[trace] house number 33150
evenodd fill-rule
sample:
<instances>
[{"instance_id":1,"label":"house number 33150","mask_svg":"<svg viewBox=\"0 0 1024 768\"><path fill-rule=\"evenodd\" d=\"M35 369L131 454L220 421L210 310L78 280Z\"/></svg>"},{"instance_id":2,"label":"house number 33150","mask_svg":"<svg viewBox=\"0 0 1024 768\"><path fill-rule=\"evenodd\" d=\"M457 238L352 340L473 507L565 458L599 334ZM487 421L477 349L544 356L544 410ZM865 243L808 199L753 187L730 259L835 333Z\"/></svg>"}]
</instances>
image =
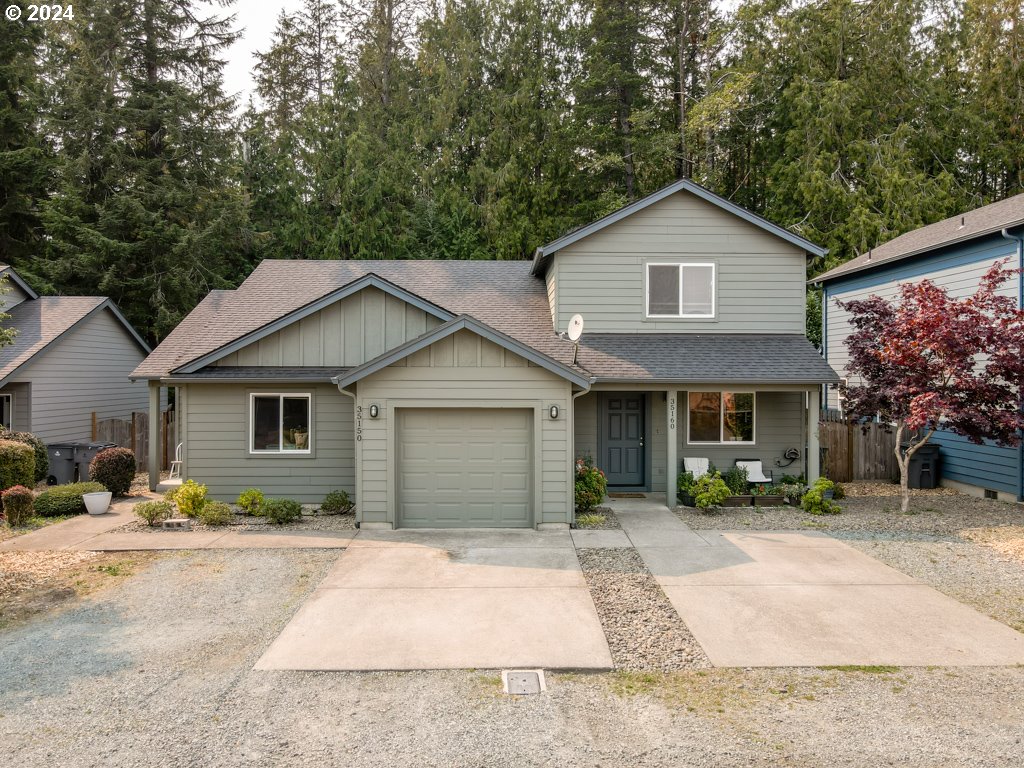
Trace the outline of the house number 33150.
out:
<instances>
[{"instance_id":1,"label":"house number 33150","mask_svg":"<svg viewBox=\"0 0 1024 768\"><path fill-rule=\"evenodd\" d=\"M356 406L355 421L355 437L356 441L361 441L362 435L362 406Z\"/></svg>"}]
</instances>

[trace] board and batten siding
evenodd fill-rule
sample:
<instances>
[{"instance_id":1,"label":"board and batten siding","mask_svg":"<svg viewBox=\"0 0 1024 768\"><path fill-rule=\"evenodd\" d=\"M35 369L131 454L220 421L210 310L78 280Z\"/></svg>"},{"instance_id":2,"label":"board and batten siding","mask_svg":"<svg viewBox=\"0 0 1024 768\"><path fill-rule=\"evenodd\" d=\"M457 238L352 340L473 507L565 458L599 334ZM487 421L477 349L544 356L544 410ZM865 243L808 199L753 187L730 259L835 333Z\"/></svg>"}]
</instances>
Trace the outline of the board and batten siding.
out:
<instances>
[{"instance_id":1,"label":"board and batten siding","mask_svg":"<svg viewBox=\"0 0 1024 768\"><path fill-rule=\"evenodd\" d=\"M467 330L461 330L359 381L355 388L361 413L356 425L362 439L356 441L358 473L356 492L359 518L363 523L392 524L396 521L395 408L528 408L534 411L533 453L534 459L533 522L566 524L571 520L569 464L571 447L568 432L571 385L560 377ZM373 403L381 410L377 419L370 419L367 412ZM552 421L547 414L552 405L558 405L560 417Z\"/></svg>"},{"instance_id":2,"label":"board and batten siding","mask_svg":"<svg viewBox=\"0 0 1024 768\"><path fill-rule=\"evenodd\" d=\"M806 416L804 391L757 391L755 408L756 430L754 445L726 445L690 444L688 440L688 391L679 390L680 416L677 432L677 455L681 472L683 457L708 458L721 470L732 467L737 459L760 459L765 469L774 469L777 478L784 474L800 475L804 470L805 428ZM651 491L663 490L667 471L666 403L663 391L647 392L651 422L646 431L650 439ZM600 468L599 437L598 391L593 391L576 399L574 446L575 456L592 456ZM775 465L776 460L786 464L783 455L788 448L797 448L802 457L782 470ZM742 387L735 387L733 391L744 391ZM723 387L714 387L709 390L714 391Z\"/></svg>"},{"instance_id":3,"label":"board and batten siding","mask_svg":"<svg viewBox=\"0 0 1024 768\"><path fill-rule=\"evenodd\" d=\"M213 366L272 366L351 367L359 365L439 325L442 321L424 311L374 287L368 287L216 361Z\"/></svg>"},{"instance_id":4,"label":"board and batten siding","mask_svg":"<svg viewBox=\"0 0 1024 768\"><path fill-rule=\"evenodd\" d=\"M974 245L942 252L910 264L900 264L866 274L851 275L849 280L841 280L827 285L825 320L826 359L841 377L845 377L849 356L845 341L851 330L850 313L836 305L837 300L846 301L865 299L873 295L889 300L896 298L901 284L928 279L949 292L951 296L961 298L971 295L977 290L982 276L998 260L1015 256L1014 243L999 239L987 239ZM1015 278L1004 284L999 294L1014 297L1018 296L1018 284ZM839 408L838 391L830 387L826 400L828 408ZM1011 263L1009 267L1014 268L1017 264Z\"/></svg>"},{"instance_id":5,"label":"board and batten siding","mask_svg":"<svg viewBox=\"0 0 1024 768\"><path fill-rule=\"evenodd\" d=\"M804 333L806 255L801 249L682 190L556 252L549 273L557 268L556 330L564 330L572 314L583 314L587 332ZM716 264L716 316L711 319L646 319L646 263L712 262Z\"/></svg>"},{"instance_id":6,"label":"board and batten siding","mask_svg":"<svg viewBox=\"0 0 1024 768\"><path fill-rule=\"evenodd\" d=\"M185 459L188 478L207 485L212 499L234 501L242 490L253 487L261 489L266 496L291 498L305 504L319 504L332 489L354 493L353 407L351 398L343 395L332 384L290 385L264 385L198 384L184 384L184 416L187 445ZM249 407L250 393L310 393L312 397L311 455L253 455L249 453Z\"/></svg>"},{"instance_id":7,"label":"board and batten siding","mask_svg":"<svg viewBox=\"0 0 1024 768\"><path fill-rule=\"evenodd\" d=\"M144 352L110 311L104 310L89 317L38 354L9 380L9 384L18 383L31 384L31 430L46 443L90 440L92 435L92 412L96 413L98 419L130 419L133 411L148 411L148 396L146 382L129 382L129 376L145 357Z\"/></svg>"}]
</instances>

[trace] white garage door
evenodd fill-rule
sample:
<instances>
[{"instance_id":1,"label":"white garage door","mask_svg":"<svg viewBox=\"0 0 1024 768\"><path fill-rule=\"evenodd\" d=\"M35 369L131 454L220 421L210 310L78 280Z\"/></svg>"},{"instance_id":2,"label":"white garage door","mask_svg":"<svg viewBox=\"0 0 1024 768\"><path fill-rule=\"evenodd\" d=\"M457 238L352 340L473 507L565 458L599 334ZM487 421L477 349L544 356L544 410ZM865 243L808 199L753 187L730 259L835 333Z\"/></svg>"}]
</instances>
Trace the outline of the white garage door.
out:
<instances>
[{"instance_id":1,"label":"white garage door","mask_svg":"<svg viewBox=\"0 0 1024 768\"><path fill-rule=\"evenodd\" d=\"M397 436L398 526L403 527L529 527L532 522L530 503L532 483L532 411L497 409L398 409Z\"/></svg>"}]
</instances>

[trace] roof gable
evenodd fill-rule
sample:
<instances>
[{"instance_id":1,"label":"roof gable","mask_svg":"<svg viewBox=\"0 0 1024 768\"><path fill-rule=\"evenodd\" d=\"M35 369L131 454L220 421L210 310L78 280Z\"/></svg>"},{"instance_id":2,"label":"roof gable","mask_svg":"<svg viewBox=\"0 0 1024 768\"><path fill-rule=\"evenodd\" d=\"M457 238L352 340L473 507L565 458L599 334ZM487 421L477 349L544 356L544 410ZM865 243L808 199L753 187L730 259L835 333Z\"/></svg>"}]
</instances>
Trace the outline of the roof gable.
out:
<instances>
[{"instance_id":1,"label":"roof gable","mask_svg":"<svg viewBox=\"0 0 1024 768\"><path fill-rule=\"evenodd\" d=\"M443 321L447 321L454 317L452 313L432 303L373 273L369 273L306 304L256 329L238 337L208 353L192 360L185 365L175 369L175 373L193 373L216 361L253 344L346 298L372 287L401 300Z\"/></svg>"},{"instance_id":2,"label":"roof gable","mask_svg":"<svg viewBox=\"0 0 1024 768\"><path fill-rule=\"evenodd\" d=\"M4 264L0 264L0 278L6 277L27 295L31 299L35 299L39 298L38 294L25 282L11 266Z\"/></svg>"},{"instance_id":3,"label":"roof gable","mask_svg":"<svg viewBox=\"0 0 1024 768\"><path fill-rule=\"evenodd\" d=\"M461 315L440 326L344 374L331 379L340 387L346 387L462 330L467 330L581 387L588 387L590 383L589 377L577 370L547 356L467 315Z\"/></svg>"},{"instance_id":4,"label":"roof gable","mask_svg":"<svg viewBox=\"0 0 1024 768\"><path fill-rule=\"evenodd\" d=\"M826 254L827 250L761 217L756 214L717 195L688 179L682 179L619 209L589 224L574 230L548 244L541 246L535 251L532 274L543 275L554 253L634 214L678 192L688 192L710 204L753 225L766 232L785 241L810 254L822 256Z\"/></svg>"}]
</instances>

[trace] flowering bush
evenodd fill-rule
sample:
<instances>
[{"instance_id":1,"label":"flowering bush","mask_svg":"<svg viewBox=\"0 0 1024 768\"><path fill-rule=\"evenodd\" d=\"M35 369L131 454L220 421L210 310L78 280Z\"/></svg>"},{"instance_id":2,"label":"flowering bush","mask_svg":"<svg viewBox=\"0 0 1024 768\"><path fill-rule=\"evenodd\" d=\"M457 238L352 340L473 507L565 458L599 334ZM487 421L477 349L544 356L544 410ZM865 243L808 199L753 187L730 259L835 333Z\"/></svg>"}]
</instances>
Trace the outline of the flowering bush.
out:
<instances>
[{"instance_id":1,"label":"flowering bush","mask_svg":"<svg viewBox=\"0 0 1024 768\"><path fill-rule=\"evenodd\" d=\"M607 482L604 472L596 467L590 457L585 457L576 459L575 494L575 505L577 514L585 514L591 512L603 500L607 487Z\"/></svg>"}]
</instances>

